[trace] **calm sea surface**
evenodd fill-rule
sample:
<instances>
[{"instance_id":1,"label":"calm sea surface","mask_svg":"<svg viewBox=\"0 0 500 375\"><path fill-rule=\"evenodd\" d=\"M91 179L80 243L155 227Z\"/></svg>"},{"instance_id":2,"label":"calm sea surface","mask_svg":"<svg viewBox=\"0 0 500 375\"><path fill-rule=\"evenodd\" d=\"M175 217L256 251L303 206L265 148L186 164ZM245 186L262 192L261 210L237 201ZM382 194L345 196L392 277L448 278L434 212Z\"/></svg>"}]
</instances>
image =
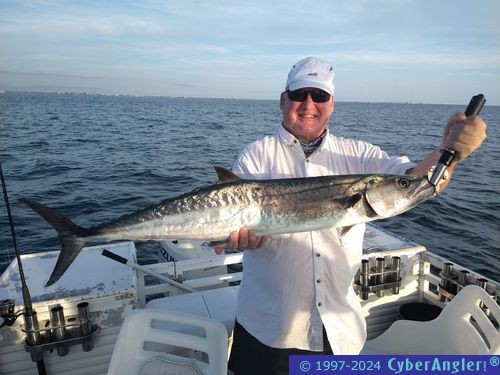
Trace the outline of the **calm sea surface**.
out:
<instances>
[{"instance_id":1,"label":"calm sea surface","mask_svg":"<svg viewBox=\"0 0 500 375\"><path fill-rule=\"evenodd\" d=\"M20 248L23 253L59 250L56 233L33 211L17 202L19 198L28 197L59 210L80 225L89 227L216 180L212 165L217 164L230 168L243 145L272 132L281 119L278 101L152 98L7 93L0 95L0 156L9 193ZM481 149L460 165L449 188L441 196L397 217L377 222L382 226L424 245L430 250L496 280L500 280L500 164L497 159L500 154L500 108L486 105L481 115L489 124L488 139ZM420 160L439 144L443 125L451 113L464 110L469 98L464 98L464 106L409 104L338 103L330 125L331 132L341 136L360 139L379 145L390 154L407 155L414 161ZM6 267L14 253L3 198L0 207L0 272ZM157 252L157 243L138 244L140 262L152 262Z\"/></svg>"}]
</instances>

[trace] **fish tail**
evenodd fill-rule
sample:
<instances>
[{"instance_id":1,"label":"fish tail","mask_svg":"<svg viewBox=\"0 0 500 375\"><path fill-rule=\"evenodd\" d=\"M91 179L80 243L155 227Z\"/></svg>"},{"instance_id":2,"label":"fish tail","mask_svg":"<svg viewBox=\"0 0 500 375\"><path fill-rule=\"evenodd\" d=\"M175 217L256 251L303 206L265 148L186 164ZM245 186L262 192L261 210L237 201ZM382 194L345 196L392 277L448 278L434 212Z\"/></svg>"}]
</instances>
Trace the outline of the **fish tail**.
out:
<instances>
[{"instance_id":1,"label":"fish tail","mask_svg":"<svg viewBox=\"0 0 500 375\"><path fill-rule=\"evenodd\" d=\"M69 219L62 214L53 209L31 200L26 199L22 199L21 202L30 207L48 222L58 233L61 249L60 253L53 271L45 287L47 287L55 283L61 277L77 256L87 241L84 237L90 233L88 229L79 226L75 224Z\"/></svg>"}]
</instances>

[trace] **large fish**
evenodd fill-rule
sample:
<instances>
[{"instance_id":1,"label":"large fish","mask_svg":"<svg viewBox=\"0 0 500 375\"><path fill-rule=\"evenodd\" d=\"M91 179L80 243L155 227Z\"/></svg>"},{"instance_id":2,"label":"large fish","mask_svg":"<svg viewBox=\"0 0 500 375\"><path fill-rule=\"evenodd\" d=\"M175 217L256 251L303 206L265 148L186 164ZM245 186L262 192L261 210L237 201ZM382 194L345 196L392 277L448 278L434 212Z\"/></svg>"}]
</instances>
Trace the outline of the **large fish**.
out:
<instances>
[{"instance_id":1,"label":"large fish","mask_svg":"<svg viewBox=\"0 0 500 375\"><path fill-rule=\"evenodd\" d=\"M231 172L220 167L216 167L220 183L193 191L164 201L140 211L119 218L113 221L86 229L76 225L59 212L33 201L24 199L25 203L50 223L58 233L62 248L54 269L47 283L48 287L60 278L76 257L84 245L89 242L104 242L116 240L140 240L185 239L212 241L212 245L220 245L227 241L230 232L245 227L251 228L260 236L317 230L331 227L344 228L360 223L394 216L406 211L435 195L435 187L429 184L426 177L387 175L351 175L265 180L242 180Z\"/></svg>"}]
</instances>

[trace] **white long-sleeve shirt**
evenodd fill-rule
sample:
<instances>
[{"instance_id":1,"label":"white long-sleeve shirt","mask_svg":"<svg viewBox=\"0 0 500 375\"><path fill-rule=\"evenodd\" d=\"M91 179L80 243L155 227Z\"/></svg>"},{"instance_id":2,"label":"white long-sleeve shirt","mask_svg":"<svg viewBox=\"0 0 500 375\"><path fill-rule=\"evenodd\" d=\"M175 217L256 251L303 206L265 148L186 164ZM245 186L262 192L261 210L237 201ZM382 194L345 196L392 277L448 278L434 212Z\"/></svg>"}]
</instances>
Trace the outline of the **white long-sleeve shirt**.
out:
<instances>
[{"instance_id":1,"label":"white long-sleeve shirt","mask_svg":"<svg viewBox=\"0 0 500 375\"><path fill-rule=\"evenodd\" d=\"M317 351L322 350L322 326L324 325L334 354L358 354L366 339L366 325L358 297L351 286L362 259L362 246L365 227L363 223L353 227L340 240L335 228L315 231L271 236L265 239L263 246L255 250L245 251L243 264L244 274L240 288L236 312L237 321L251 334L265 345L276 348L294 348ZM391 174L403 174L414 165L405 157L390 157L378 147L365 142L335 137L329 133L318 149L307 158L302 150L299 141L280 125L275 134L254 142L243 149L233 168L233 172L243 178L252 179L269 179L331 175L384 173Z\"/></svg>"}]
</instances>

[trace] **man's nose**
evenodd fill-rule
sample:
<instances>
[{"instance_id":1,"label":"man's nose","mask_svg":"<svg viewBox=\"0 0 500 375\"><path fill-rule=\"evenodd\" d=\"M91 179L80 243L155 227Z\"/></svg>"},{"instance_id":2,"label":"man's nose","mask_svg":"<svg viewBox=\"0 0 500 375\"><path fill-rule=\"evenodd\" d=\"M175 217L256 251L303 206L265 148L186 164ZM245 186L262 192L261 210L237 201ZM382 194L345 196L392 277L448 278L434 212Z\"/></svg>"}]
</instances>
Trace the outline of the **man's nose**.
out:
<instances>
[{"instance_id":1,"label":"man's nose","mask_svg":"<svg viewBox=\"0 0 500 375\"><path fill-rule=\"evenodd\" d=\"M312 93L308 92L306 98L302 104L302 106L308 107L310 106L314 106L315 104L315 103L312 99L311 94Z\"/></svg>"}]
</instances>

